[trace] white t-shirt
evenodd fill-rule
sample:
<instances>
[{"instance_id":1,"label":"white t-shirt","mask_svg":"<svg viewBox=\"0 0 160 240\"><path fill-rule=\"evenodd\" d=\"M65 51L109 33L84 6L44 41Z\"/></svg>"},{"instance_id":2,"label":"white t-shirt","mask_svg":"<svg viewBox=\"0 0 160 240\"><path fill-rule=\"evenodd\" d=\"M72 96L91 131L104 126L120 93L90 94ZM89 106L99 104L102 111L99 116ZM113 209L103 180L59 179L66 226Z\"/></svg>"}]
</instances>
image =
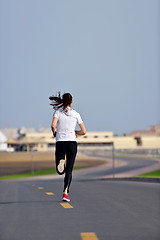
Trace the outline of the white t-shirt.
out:
<instances>
[{"instance_id":1,"label":"white t-shirt","mask_svg":"<svg viewBox=\"0 0 160 240\"><path fill-rule=\"evenodd\" d=\"M73 108L67 107L66 110L60 109L55 111L53 115L53 117L59 118L58 119L56 133L56 142L61 141L76 141L76 139L75 130L77 122L79 124L83 123L82 119L79 113L72 109Z\"/></svg>"}]
</instances>

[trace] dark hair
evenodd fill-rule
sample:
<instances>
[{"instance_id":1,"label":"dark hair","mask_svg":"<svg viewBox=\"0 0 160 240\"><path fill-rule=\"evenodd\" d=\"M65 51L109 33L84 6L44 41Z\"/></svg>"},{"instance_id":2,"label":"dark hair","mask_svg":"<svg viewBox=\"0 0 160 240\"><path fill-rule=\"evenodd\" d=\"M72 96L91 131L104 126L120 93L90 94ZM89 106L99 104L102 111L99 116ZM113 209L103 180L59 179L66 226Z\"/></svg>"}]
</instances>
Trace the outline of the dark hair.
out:
<instances>
[{"instance_id":1,"label":"dark hair","mask_svg":"<svg viewBox=\"0 0 160 240\"><path fill-rule=\"evenodd\" d=\"M63 107L64 111L71 103L72 101L72 95L70 93L66 93L61 96L60 92L58 92L57 96L52 96L48 98L53 101L52 102L50 105L54 107L52 108L56 110Z\"/></svg>"}]
</instances>

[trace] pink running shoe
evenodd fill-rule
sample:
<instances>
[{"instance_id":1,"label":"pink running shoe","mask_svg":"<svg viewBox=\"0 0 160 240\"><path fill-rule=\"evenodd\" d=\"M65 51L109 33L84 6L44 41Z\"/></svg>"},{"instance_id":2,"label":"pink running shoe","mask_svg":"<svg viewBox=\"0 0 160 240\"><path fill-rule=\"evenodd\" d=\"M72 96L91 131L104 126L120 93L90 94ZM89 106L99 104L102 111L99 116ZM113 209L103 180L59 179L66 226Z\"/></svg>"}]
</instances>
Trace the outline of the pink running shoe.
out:
<instances>
[{"instance_id":1,"label":"pink running shoe","mask_svg":"<svg viewBox=\"0 0 160 240\"><path fill-rule=\"evenodd\" d=\"M67 194L63 194L63 201L71 202L70 201L70 200Z\"/></svg>"}]
</instances>

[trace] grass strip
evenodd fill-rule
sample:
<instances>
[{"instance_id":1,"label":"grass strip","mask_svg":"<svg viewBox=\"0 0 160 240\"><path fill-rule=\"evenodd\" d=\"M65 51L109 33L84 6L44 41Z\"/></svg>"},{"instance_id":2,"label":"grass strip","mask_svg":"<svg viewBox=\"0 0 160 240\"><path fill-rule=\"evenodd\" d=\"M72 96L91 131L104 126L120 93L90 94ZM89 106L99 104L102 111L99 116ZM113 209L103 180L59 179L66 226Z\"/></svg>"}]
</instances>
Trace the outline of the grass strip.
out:
<instances>
[{"instance_id":1,"label":"grass strip","mask_svg":"<svg viewBox=\"0 0 160 240\"><path fill-rule=\"evenodd\" d=\"M160 177L160 169L152 172L151 172L140 175L136 176L139 177Z\"/></svg>"},{"instance_id":2,"label":"grass strip","mask_svg":"<svg viewBox=\"0 0 160 240\"><path fill-rule=\"evenodd\" d=\"M57 172L55 168L51 168L53 169L46 169L35 171L34 170L34 175L32 175L32 172L21 173L9 175L4 176L0 176L0 180L7 179L22 178L30 177L39 176L51 174L56 174ZM78 170L80 169L87 168L85 167L81 166L83 167L74 167L74 170Z\"/></svg>"}]
</instances>

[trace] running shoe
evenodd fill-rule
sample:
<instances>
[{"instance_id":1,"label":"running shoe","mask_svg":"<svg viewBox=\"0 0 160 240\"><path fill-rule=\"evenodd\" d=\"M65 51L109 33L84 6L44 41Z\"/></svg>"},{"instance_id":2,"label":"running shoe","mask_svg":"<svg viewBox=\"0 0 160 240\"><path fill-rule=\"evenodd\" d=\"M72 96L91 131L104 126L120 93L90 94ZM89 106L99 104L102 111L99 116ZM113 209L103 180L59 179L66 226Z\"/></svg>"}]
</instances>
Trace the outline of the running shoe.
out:
<instances>
[{"instance_id":1,"label":"running shoe","mask_svg":"<svg viewBox=\"0 0 160 240\"><path fill-rule=\"evenodd\" d=\"M63 194L63 201L71 202L70 201L70 200L67 194Z\"/></svg>"},{"instance_id":2,"label":"running shoe","mask_svg":"<svg viewBox=\"0 0 160 240\"><path fill-rule=\"evenodd\" d=\"M64 173L65 167L65 160L63 159L61 159L57 167L59 173L62 174Z\"/></svg>"}]
</instances>

